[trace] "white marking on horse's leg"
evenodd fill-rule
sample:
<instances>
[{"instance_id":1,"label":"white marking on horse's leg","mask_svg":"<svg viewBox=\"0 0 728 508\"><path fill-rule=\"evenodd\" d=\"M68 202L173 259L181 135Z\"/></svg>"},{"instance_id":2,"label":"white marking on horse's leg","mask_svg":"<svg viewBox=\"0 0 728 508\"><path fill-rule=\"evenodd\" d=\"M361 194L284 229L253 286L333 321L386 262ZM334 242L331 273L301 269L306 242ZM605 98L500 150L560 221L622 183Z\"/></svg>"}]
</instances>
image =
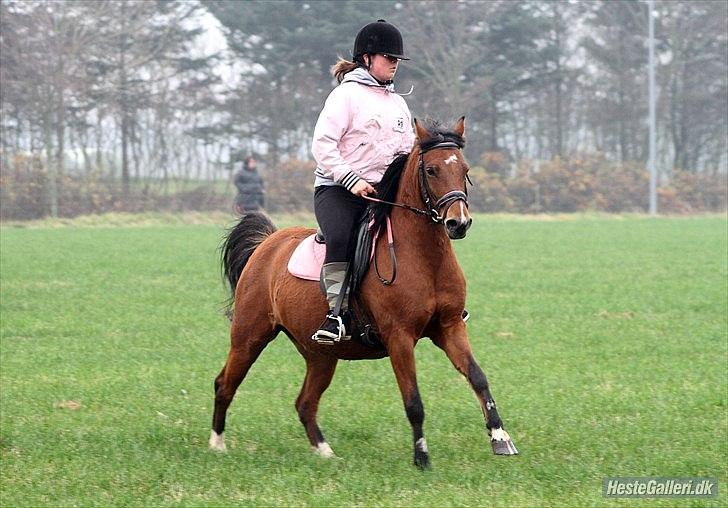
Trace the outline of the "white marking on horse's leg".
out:
<instances>
[{"instance_id":1,"label":"white marking on horse's leg","mask_svg":"<svg viewBox=\"0 0 728 508\"><path fill-rule=\"evenodd\" d=\"M453 154L442 162L446 163L444 164L449 164L457 162L458 159L456 155L454 154Z\"/></svg>"},{"instance_id":2,"label":"white marking on horse's leg","mask_svg":"<svg viewBox=\"0 0 728 508\"><path fill-rule=\"evenodd\" d=\"M419 439L418 439L415 444L416 448L422 452L424 453L428 453L428 449L426 441L424 437Z\"/></svg>"},{"instance_id":3,"label":"white marking on horse's leg","mask_svg":"<svg viewBox=\"0 0 728 508\"><path fill-rule=\"evenodd\" d=\"M498 429L493 429L491 432L491 440L496 441L503 441L510 440L510 436L508 434L505 430L501 428L496 428Z\"/></svg>"},{"instance_id":4,"label":"white marking on horse's leg","mask_svg":"<svg viewBox=\"0 0 728 508\"><path fill-rule=\"evenodd\" d=\"M336 457L336 456L328 443L324 441L325 442L318 443L317 447L312 447L312 450L318 455L324 458L332 458Z\"/></svg>"},{"instance_id":5,"label":"white marking on horse's leg","mask_svg":"<svg viewBox=\"0 0 728 508\"><path fill-rule=\"evenodd\" d=\"M221 452L226 452L226 447L224 442L224 438L223 434L218 434L212 429L209 441L209 445L210 449Z\"/></svg>"}]
</instances>

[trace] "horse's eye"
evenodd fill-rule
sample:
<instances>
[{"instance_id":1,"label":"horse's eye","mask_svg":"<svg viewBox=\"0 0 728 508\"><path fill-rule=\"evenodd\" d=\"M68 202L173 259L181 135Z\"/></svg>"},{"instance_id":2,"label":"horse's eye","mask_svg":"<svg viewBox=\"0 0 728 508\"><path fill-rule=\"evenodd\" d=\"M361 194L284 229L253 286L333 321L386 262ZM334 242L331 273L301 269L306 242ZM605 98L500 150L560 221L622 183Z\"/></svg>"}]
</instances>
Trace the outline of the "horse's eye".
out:
<instances>
[{"instance_id":1,"label":"horse's eye","mask_svg":"<svg viewBox=\"0 0 728 508\"><path fill-rule=\"evenodd\" d=\"M434 168L435 167L429 166L425 168L426 172L429 176L435 176L436 174L436 169Z\"/></svg>"}]
</instances>

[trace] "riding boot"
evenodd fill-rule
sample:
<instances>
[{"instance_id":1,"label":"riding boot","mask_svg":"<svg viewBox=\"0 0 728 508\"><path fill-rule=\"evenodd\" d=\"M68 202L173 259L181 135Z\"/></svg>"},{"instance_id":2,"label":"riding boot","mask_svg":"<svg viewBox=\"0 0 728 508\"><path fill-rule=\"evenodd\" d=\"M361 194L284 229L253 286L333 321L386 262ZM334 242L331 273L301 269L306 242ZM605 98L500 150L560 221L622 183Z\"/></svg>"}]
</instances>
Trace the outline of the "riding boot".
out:
<instances>
[{"instance_id":1,"label":"riding boot","mask_svg":"<svg viewBox=\"0 0 728 508\"><path fill-rule=\"evenodd\" d=\"M348 310L348 288L347 271L350 263L344 262L331 262L323 265L322 278L330 311L321 325L311 338L317 342L330 345L343 340L351 339L350 320Z\"/></svg>"}]
</instances>

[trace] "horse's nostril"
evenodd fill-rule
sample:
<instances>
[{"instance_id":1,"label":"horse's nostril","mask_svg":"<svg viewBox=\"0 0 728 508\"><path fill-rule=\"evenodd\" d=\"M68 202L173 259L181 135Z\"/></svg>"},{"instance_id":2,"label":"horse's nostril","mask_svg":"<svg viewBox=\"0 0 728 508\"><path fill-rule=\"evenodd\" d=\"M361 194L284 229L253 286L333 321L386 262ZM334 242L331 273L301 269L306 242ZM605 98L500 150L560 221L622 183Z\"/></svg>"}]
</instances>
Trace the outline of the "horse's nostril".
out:
<instances>
[{"instance_id":1,"label":"horse's nostril","mask_svg":"<svg viewBox=\"0 0 728 508\"><path fill-rule=\"evenodd\" d=\"M448 219L445 224L446 226L449 230L453 230L458 227L458 221L454 219Z\"/></svg>"},{"instance_id":2,"label":"horse's nostril","mask_svg":"<svg viewBox=\"0 0 728 508\"><path fill-rule=\"evenodd\" d=\"M467 222L466 229L469 229L471 227L472 223L472 218L469 218Z\"/></svg>"}]
</instances>

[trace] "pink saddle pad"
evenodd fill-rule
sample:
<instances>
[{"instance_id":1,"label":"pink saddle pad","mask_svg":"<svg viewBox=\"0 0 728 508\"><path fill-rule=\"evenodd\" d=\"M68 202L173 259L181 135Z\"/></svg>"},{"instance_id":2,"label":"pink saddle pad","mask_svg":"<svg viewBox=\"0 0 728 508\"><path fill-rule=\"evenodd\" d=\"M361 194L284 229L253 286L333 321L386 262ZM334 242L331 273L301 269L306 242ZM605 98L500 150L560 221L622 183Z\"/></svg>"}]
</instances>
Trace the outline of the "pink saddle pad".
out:
<instances>
[{"instance_id":1,"label":"pink saddle pad","mask_svg":"<svg viewBox=\"0 0 728 508\"><path fill-rule=\"evenodd\" d=\"M326 252L325 244L321 244L315 241L315 233L301 241L292 254L288 264L288 271L295 276L307 280L319 281L322 266L325 258Z\"/></svg>"}]
</instances>

